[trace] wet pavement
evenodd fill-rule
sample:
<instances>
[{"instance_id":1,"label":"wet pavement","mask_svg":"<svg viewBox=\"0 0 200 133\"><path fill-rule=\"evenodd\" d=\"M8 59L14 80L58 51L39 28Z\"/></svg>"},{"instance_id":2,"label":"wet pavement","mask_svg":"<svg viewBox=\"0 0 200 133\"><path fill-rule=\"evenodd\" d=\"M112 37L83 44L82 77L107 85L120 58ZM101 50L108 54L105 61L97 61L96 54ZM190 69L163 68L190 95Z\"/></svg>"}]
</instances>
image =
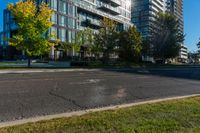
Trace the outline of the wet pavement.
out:
<instances>
[{"instance_id":1,"label":"wet pavement","mask_svg":"<svg viewBox=\"0 0 200 133\"><path fill-rule=\"evenodd\" d=\"M49 73L45 72L41 73L20 73L0 74L0 122L9 121L32 117L67 112L112 105L135 102L175 96L181 96L193 94L200 94L200 68L187 68L185 69L154 69L116 70L87 71L69 72L55 72Z\"/></svg>"}]
</instances>

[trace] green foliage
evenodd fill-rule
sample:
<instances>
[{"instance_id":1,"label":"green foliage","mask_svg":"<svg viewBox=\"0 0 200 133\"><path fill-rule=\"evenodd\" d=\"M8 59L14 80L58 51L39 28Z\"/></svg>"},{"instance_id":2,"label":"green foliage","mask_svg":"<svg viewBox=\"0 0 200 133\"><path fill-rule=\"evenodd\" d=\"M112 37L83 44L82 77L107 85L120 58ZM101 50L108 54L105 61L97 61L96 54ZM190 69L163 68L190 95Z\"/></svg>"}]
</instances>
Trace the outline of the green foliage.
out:
<instances>
[{"instance_id":1,"label":"green foliage","mask_svg":"<svg viewBox=\"0 0 200 133\"><path fill-rule=\"evenodd\" d=\"M181 33L180 32L179 28L179 24L175 17L173 15L169 14L165 13L167 14L159 13L156 21L157 27L153 33L152 36L153 51L153 55L155 59L160 59L165 60L171 58L173 58L177 56L179 52L181 43L183 43L184 37L185 36Z\"/></svg>"},{"instance_id":2,"label":"green foliage","mask_svg":"<svg viewBox=\"0 0 200 133\"><path fill-rule=\"evenodd\" d=\"M124 61L138 61L140 57L142 48L142 38L140 34L135 27L131 27L126 31L124 31L119 34L119 57Z\"/></svg>"},{"instance_id":3,"label":"green foliage","mask_svg":"<svg viewBox=\"0 0 200 133\"><path fill-rule=\"evenodd\" d=\"M200 55L200 38L198 43L197 44L198 52Z\"/></svg>"},{"instance_id":4,"label":"green foliage","mask_svg":"<svg viewBox=\"0 0 200 133\"><path fill-rule=\"evenodd\" d=\"M101 23L102 28L101 28L97 34L96 33L94 38L96 47L95 48L97 53L97 48L99 52L99 53L103 53L103 60L105 63L109 60L110 56L110 54L114 52L114 50L117 45L117 39L118 35L117 28L117 23L114 21L110 19L106 18L104 18Z\"/></svg>"},{"instance_id":5,"label":"green foliage","mask_svg":"<svg viewBox=\"0 0 200 133\"><path fill-rule=\"evenodd\" d=\"M65 53L66 58L71 50L72 52L72 47L71 43L67 42L59 42L58 46L57 44L57 49L60 50L64 51Z\"/></svg>"},{"instance_id":6,"label":"green foliage","mask_svg":"<svg viewBox=\"0 0 200 133\"><path fill-rule=\"evenodd\" d=\"M142 41L143 39L142 46L142 56L146 57L150 56L148 57L152 57L152 51L151 42L149 38L143 38Z\"/></svg>"},{"instance_id":7,"label":"green foliage","mask_svg":"<svg viewBox=\"0 0 200 133\"><path fill-rule=\"evenodd\" d=\"M81 48L85 49L84 50L84 53L91 54L92 49L94 44L94 35L92 30L88 28L86 28L86 29L78 31L76 34L76 36L72 43L71 44L73 50L78 53L81 52Z\"/></svg>"},{"instance_id":8,"label":"green foliage","mask_svg":"<svg viewBox=\"0 0 200 133\"><path fill-rule=\"evenodd\" d=\"M50 19L53 13L53 11L49 8L47 4L43 3L38 6L36 4L33 0L28 0L26 1L21 1L16 4L17 5L11 4L8 5L8 9L12 14L14 17L18 27L18 30L16 34L10 40L10 44L20 50L24 50L29 57L34 56L38 56L46 53L50 51L50 49L54 44L50 42L49 41L49 37L51 36L46 34L48 30L52 25Z\"/></svg>"}]
</instances>

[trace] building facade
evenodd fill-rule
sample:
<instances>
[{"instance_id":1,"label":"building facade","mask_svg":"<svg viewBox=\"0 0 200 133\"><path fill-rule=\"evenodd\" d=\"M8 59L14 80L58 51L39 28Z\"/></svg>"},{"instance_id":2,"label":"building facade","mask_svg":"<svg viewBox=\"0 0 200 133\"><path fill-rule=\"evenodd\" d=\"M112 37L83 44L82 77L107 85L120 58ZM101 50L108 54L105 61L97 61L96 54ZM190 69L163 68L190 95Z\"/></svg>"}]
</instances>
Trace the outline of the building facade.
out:
<instances>
[{"instance_id":1,"label":"building facade","mask_svg":"<svg viewBox=\"0 0 200 133\"><path fill-rule=\"evenodd\" d=\"M51 18L53 25L49 30L50 33L53 33L57 35L50 40L54 40L58 39L62 42L72 42L75 38L77 31L82 30L89 27L95 31L99 31L97 30L101 28L101 20L105 17L113 20L117 22L118 26L118 30L125 30L129 27L133 25L131 22L131 0L36 0L37 4L39 4L43 2L46 2L50 7L50 8L54 10L54 13ZM17 26L12 15L8 10L4 10L4 29L5 37L7 38L11 38L15 34L17 30ZM8 46L9 44L7 40L4 44L4 45Z\"/></svg>"},{"instance_id":2,"label":"building facade","mask_svg":"<svg viewBox=\"0 0 200 133\"><path fill-rule=\"evenodd\" d=\"M131 20L133 23L141 33L144 36L142 37L146 37L150 36L156 25L154 23L155 18L157 14L157 13L161 12L165 12L166 8L164 0L132 0L132 15Z\"/></svg>"},{"instance_id":3,"label":"building facade","mask_svg":"<svg viewBox=\"0 0 200 133\"><path fill-rule=\"evenodd\" d=\"M4 42L4 33L2 32L0 32L0 46L3 46Z\"/></svg>"},{"instance_id":4,"label":"building facade","mask_svg":"<svg viewBox=\"0 0 200 133\"><path fill-rule=\"evenodd\" d=\"M144 38L146 38L151 39L151 35L157 27L157 26L155 23L156 16L159 12L164 13L169 13L175 16L179 23L179 32L180 34L184 34L184 30L183 11L183 0L132 0L132 15L131 20L133 23L141 33ZM184 43L183 41L180 45L181 47L178 58L178 61L185 62L186 59L187 61L187 49L184 45ZM153 61L153 58L149 57L144 57L149 59L145 59L143 60Z\"/></svg>"},{"instance_id":5,"label":"building facade","mask_svg":"<svg viewBox=\"0 0 200 133\"><path fill-rule=\"evenodd\" d=\"M166 6L167 12L168 12L174 15L177 19L179 23L179 28L181 33L183 34L184 32L184 27L183 12L183 0L166 0Z\"/></svg>"},{"instance_id":6,"label":"building facade","mask_svg":"<svg viewBox=\"0 0 200 133\"><path fill-rule=\"evenodd\" d=\"M183 0L166 0L166 12L170 13L175 16L179 24L179 32L180 34L184 34L184 26L183 11ZM187 49L184 45L184 42L183 42L179 44L181 45L180 46L181 48L179 52L178 61L181 62L187 62L188 58L188 53Z\"/></svg>"},{"instance_id":7,"label":"building facade","mask_svg":"<svg viewBox=\"0 0 200 133\"><path fill-rule=\"evenodd\" d=\"M4 33L2 32L0 32L0 61L3 57L3 53L4 55L3 49L4 37Z\"/></svg>"},{"instance_id":8,"label":"building facade","mask_svg":"<svg viewBox=\"0 0 200 133\"><path fill-rule=\"evenodd\" d=\"M64 42L67 41L67 42L71 42L74 40L76 32L79 30L82 30L88 27L94 30L98 30L101 26L100 21L105 17L109 18L117 22L118 22L118 27L120 30L124 30L131 26L132 25L131 20L131 0L46 0L46 1L55 12L51 19L52 23L54 24L50 30L50 32L57 33L57 38ZM44 0L37 0L38 4L39 4Z\"/></svg>"},{"instance_id":9,"label":"building facade","mask_svg":"<svg viewBox=\"0 0 200 133\"><path fill-rule=\"evenodd\" d=\"M179 54L178 61L183 63L187 63L188 61L188 51L187 47L186 47L183 45L181 45L181 50L180 48Z\"/></svg>"}]
</instances>

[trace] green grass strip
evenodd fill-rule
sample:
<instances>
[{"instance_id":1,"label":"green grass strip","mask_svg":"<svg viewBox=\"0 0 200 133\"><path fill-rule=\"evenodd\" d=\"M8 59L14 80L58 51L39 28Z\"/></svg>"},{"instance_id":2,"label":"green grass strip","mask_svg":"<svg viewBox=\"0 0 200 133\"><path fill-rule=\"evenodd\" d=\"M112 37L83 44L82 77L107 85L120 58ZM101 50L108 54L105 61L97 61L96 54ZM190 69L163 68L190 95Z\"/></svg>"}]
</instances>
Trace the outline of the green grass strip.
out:
<instances>
[{"instance_id":1,"label":"green grass strip","mask_svg":"<svg viewBox=\"0 0 200 133\"><path fill-rule=\"evenodd\" d=\"M135 133L166 133L179 133L183 132L184 133L188 133L192 132L196 133L200 132L200 97L196 97L190 98L180 100L168 101L159 103L142 105L120 109L91 113L81 116L76 116L68 118L62 118L32 123L10 127L0 129L0 133Z\"/></svg>"}]
</instances>

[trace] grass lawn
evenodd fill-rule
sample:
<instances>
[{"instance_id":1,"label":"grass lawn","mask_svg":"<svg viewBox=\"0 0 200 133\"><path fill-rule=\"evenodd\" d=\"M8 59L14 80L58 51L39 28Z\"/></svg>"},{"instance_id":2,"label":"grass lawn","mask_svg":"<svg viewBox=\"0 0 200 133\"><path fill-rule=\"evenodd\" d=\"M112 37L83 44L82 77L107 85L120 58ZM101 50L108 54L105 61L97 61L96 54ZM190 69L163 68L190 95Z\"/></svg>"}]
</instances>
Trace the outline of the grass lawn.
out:
<instances>
[{"instance_id":1,"label":"grass lawn","mask_svg":"<svg viewBox=\"0 0 200 133\"><path fill-rule=\"evenodd\" d=\"M141 133L145 132L150 133L150 132L157 133L165 132L169 133L174 132L180 133L181 132L186 132L188 133L193 132L197 133L200 132L200 97L195 97L181 100L164 102L153 104L148 104L142 105L126 108L106 111L100 112L91 113L81 116L76 116L68 118L53 119L53 120L37 122L38 123L30 123L22 125L11 127L4 128L0 129L0 133L51 133L85 133L91 132L94 133L99 133L97 132L106 133L108 132L113 133L117 132L124 133Z\"/></svg>"}]
</instances>

